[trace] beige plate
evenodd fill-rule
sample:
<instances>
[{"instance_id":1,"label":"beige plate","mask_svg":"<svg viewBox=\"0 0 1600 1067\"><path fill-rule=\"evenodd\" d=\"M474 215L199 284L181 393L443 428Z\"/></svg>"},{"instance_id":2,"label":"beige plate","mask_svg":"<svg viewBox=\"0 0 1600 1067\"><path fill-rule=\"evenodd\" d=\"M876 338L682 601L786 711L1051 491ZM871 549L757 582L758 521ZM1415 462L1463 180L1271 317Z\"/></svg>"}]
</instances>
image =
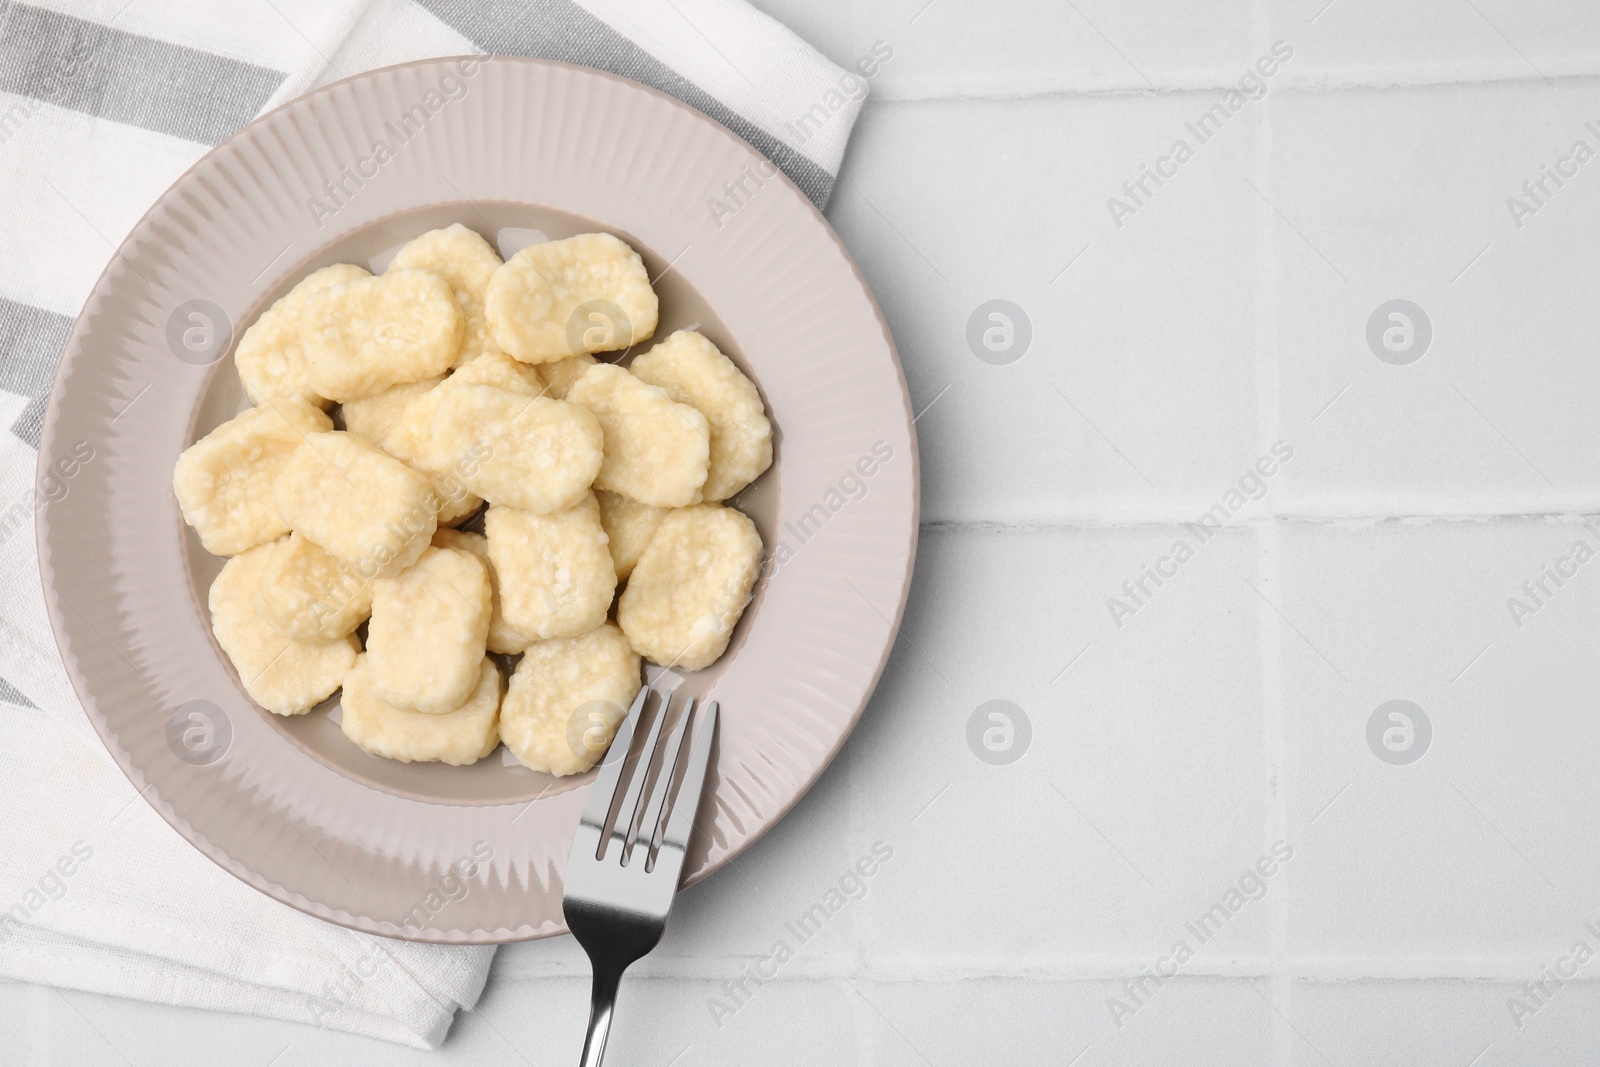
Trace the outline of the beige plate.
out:
<instances>
[{"instance_id":1,"label":"beige plate","mask_svg":"<svg viewBox=\"0 0 1600 1067\"><path fill-rule=\"evenodd\" d=\"M230 357L233 332L312 268L344 260L380 269L400 243L426 229L459 221L491 238L506 255L529 242L604 228L640 249L662 296L661 335L695 322L760 385L779 433L775 466L737 502L758 522L770 551L769 573L724 660L684 684L720 699L724 712L712 780L686 870L693 882L736 855L776 822L821 774L856 722L884 666L907 592L918 527L917 457L906 388L887 328L864 280L824 219L744 141L679 101L618 77L561 64L524 59L426 60L365 74L321 89L262 118L198 162L139 221L87 300L62 357L41 441L39 469L85 445L94 451L64 497L39 512L38 533L46 599L66 667L96 728L124 771L161 815L206 855L260 891L319 917L374 933L453 943L492 943L562 933L562 867L591 775L556 780L493 757L470 768L396 764L360 753L321 709L296 719L275 718L250 703L209 633L205 591L220 565L182 524L169 481L179 452L245 404ZM489 858L463 891L446 871L470 855ZM707 205L730 181L744 190L732 216Z\"/></svg>"}]
</instances>

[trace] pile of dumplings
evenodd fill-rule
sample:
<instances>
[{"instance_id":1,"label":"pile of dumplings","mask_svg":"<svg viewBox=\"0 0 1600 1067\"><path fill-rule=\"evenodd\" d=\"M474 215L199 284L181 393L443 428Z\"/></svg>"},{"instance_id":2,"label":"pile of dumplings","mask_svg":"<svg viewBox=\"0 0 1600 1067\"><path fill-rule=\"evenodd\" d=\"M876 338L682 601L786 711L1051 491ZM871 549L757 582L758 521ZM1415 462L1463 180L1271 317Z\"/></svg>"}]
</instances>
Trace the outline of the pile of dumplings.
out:
<instances>
[{"instance_id":1,"label":"pile of dumplings","mask_svg":"<svg viewBox=\"0 0 1600 1067\"><path fill-rule=\"evenodd\" d=\"M757 389L712 342L694 330L675 331L623 367L593 357L650 340L660 309L640 255L612 234L594 233L529 246L504 263L479 233L456 225L423 234L401 248L382 275L342 263L313 272L258 317L240 339L233 359L252 406L187 448L176 463L172 485L183 516L209 553L229 558L208 593L213 632L253 701L276 715L302 715L342 688L340 728L362 750L394 760L471 764L504 745L526 767L560 776L585 771L602 756L641 683L641 659L679 670L704 669L723 654L759 573L764 546L752 521L726 502L772 464L772 429Z\"/></svg>"}]
</instances>

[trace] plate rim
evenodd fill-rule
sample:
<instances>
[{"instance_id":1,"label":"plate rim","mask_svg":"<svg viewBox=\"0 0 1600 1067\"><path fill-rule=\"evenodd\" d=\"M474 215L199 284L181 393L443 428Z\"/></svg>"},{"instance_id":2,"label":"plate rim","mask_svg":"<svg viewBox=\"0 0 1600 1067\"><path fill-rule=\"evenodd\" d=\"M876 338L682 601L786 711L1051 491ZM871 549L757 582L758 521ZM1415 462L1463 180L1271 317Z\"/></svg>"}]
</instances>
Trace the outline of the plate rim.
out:
<instances>
[{"instance_id":1,"label":"plate rim","mask_svg":"<svg viewBox=\"0 0 1600 1067\"><path fill-rule=\"evenodd\" d=\"M761 155L752 145L710 116L662 90L612 72L560 60L489 53L470 53L419 58L374 68L325 83L264 112L209 149L170 182L137 219L108 258L76 314L51 381L41 426L35 466L35 486L48 471L61 419L60 391L70 367L87 356L82 347L90 306L100 297L114 266L149 221L187 180L217 155L275 115L346 88L358 91L361 82L412 68L468 60L481 64L504 64L563 69L645 92ZM169 803L144 796L152 784L124 752L89 692L90 682L65 655L63 607L48 578L55 569L49 548L50 508L37 508L34 524L40 583L52 638L77 702L108 754L142 799L198 853L255 891L313 917L359 932L398 940L447 945L493 945L538 940L568 933L564 920L547 923L525 936L500 938L446 937L392 933L371 920L306 898L285 887L263 888L271 879L245 865L198 831ZM909 536L892 616L886 617L890 632L859 701L846 724L791 797L773 807L773 814L738 843L684 878L679 890L698 883L745 853L780 822L808 795L848 742L876 691L899 640L920 542L921 496L920 455L914 408L899 351L879 301L852 253L815 202L779 167L773 173L805 207L835 247L872 311L894 370L909 449ZM413 204L406 211L474 200L464 198Z\"/></svg>"}]
</instances>

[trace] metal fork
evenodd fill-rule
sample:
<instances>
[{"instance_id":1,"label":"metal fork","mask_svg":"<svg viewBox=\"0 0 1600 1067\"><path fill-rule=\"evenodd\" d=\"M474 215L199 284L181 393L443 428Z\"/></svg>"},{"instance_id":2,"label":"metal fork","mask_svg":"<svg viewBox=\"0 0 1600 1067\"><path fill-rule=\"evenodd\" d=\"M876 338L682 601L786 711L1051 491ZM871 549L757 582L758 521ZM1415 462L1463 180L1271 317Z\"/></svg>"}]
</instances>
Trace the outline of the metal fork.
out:
<instances>
[{"instance_id":1,"label":"metal fork","mask_svg":"<svg viewBox=\"0 0 1600 1067\"><path fill-rule=\"evenodd\" d=\"M651 687L642 687L601 765L575 835L566 870L563 906L567 925L592 962L593 979L590 1016L581 1067L600 1067L623 971L658 945L677 891L690 833L699 807L718 716L718 703L707 702L701 715L706 721L695 737L673 807L668 811L668 793L696 701L687 700L667 741L651 793L640 818L639 807L669 709L670 695L664 695L629 781L622 780L633 738ZM615 810L615 823L607 832L608 816Z\"/></svg>"}]
</instances>

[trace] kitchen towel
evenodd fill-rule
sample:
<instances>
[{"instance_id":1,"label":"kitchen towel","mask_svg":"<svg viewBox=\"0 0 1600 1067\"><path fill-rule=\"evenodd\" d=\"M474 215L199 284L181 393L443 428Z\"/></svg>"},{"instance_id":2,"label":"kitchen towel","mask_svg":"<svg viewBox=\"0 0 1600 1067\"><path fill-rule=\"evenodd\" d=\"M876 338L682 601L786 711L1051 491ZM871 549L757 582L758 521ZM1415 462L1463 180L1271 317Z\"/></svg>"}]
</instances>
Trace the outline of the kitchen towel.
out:
<instances>
[{"instance_id":1,"label":"kitchen towel","mask_svg":"<svg viewBox=\"0 0 1600 1067\"><path fill-rule=\"evenodd\" d=\"M8 206L0 237L0 428L0 556L0 891L0 978L309 1022L430 1049L443 1040L458 1006L471 1008L483 988L494 950L412 944L358 934L314 919L256 893L200 856L145 804L105 753L76 700L54 645L44 610L33 534L35 510L45 498L35 483L35 453L50 381L73 318L115 248L153 200L202 154L259 114L327 82L380 66L433 56L485 53L547 57L604 69L662 89L724 123L773 160L820 207L826 201L867 86L742 0L344 0L269 0L224 4L207 0L84 0L43 6L0 2L0 201Z\"/></svg>"}]
</instances>

